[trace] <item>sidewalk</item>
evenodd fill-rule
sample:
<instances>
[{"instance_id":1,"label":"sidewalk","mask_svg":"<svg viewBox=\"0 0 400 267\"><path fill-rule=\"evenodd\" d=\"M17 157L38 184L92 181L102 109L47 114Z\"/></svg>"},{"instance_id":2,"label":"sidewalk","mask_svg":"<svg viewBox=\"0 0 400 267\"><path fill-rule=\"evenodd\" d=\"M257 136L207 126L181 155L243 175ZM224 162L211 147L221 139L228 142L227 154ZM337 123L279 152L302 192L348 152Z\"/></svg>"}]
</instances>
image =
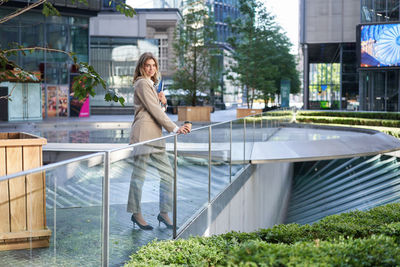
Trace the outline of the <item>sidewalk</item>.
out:
<instances>
[{"instance_id":1,"label":"sidewalk","mask_svg":"<svg viewBox=\"0 0 400 267\"><path fill-rule=\"evenodd\" d=\"M134 116L132 115L91 115L90 117L78 118L80 117L58 118L50 118L44 119L40 121L15 121L17 122L0 121L0 132L4 132L10 130L28 130L40 128L55 127L73 127L86 125L88 126L92 124L101 123L122 123L122 128L130 127L130 123L132 123ZM203 125L207 125L213 123L228 121L236 119L236 109L229 109L227 110L218 110L212 113L211 114L211 122L197 122L193 123L194 127L198 127ZM172 121L177 122L178 118L177 114L172 114L166 113Z\"/></svg>"}]
</instances>

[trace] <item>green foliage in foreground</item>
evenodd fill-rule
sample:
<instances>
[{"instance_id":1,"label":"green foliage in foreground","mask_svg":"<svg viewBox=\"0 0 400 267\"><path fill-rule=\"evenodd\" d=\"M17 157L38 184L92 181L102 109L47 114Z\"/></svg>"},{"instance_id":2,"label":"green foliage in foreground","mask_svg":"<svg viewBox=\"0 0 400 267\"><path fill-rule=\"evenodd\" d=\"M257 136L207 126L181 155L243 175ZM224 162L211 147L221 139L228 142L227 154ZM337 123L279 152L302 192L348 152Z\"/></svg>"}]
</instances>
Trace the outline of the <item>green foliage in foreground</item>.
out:
<instances>
[{"instance_id":1,"label":"green foliage in foreground","mask_svg":"<svg viewBox=\"0 0 400 267\"><path fill-rule=\"evenodd\" d=\"M316 266L400 266L400 202L375 208L365 212L357 211L327 217L312 225L305 225L301 226L297 224L277 225L269 229L264 229L251 233L244 233L232 232L221 235L209 237L194 237L184 240L155 241L143 247L131 256L131 260L125 266L153 266L172 265L179 266L183 265L196 266L292 266Z\"/></svg>"}]
</instances>

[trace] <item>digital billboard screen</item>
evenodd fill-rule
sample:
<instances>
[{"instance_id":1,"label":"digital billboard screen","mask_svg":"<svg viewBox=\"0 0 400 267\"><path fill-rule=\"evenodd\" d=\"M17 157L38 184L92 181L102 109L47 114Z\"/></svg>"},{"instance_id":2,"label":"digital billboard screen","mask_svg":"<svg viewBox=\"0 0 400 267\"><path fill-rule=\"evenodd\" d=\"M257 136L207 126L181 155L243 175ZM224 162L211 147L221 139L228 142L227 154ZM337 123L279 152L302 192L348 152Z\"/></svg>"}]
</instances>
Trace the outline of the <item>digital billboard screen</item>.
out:
<instances>
[{"instance_id":1,"label":"digital billboard screen","mask_svg":"<svg viewBox=\"0 0 400 267\"><path fill-rule=\"evenodd\" d=\"M360 25L358 34L359 48L359 66L363 68L375 68L396 67L400 67L400 24L375 24L371 25Z\"/></svg>"}]
</instances>

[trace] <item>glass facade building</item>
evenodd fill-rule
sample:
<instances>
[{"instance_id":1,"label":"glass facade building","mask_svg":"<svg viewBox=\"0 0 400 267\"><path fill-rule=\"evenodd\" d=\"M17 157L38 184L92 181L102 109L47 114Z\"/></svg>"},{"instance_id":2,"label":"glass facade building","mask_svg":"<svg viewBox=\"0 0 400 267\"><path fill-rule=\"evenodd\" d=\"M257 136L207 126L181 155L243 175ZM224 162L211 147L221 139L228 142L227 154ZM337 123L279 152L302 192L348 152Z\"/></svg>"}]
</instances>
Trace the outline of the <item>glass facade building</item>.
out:
<instances>
[{"instance_id":1,"label":"glass facade building","mask_svg":"<svg viewBox=\"0 0 400 267\"><path fill-rule=\"evenodd\" d=\"M214 18L216 26L217 43L223 46L228 46L227 40L232 34L226 21L229 17L232 21L238 18L240 13L238 7L238 0L215 0L208 3L212 6L212 9L214 14Z\"/></svg>"},{"instance_id":2,"label":"glass facade building","mask_svg":"<svg viewBox=\"0 0 400 267\"><path fill-rule=\"evenodd\" d=\"M108 88L115 91L126 100L125 106L133 106L133 92L132 88L134 68L141 54L145 52L150 52L158 58L159 56L159 39L141 39L130 37L103 37L91 36L91 64L103 78L107 83ZM96 95L91 100L91 105L96 106L115 106L120 107L119 103L104 101L105 91L100 85L95 88Z\"/></svg>"},{"instance_id":3,"label":"glass facade building","mask_svg":"<svg viewBox=\"0 0 400 267\"><path fill-rule=\"evenodd\" d=\"M227 20L234 20L238 19L240 15L239 6L239 0L208 0L207 3L210 7L211 12L214 14L216 37L216 44L220 47L221 51L216 57L218 57L217 61L222 71L218 88L215 92L211 92L211 103L219 108L223 108L227 105L237 104L238 96L238 88L234 86L224 78L222 73L225 73L225 67L229 61L229 54L233 52L227 40L233 35L228 25Z\"/></svg>"},{"instance_id":4,"label":"glass facade building","mask_svg":"<svg viewBox=\"0 0 400 267\"><path fill-rule=\"evenodd\" d=\"M300 25L300 42L303 50L304 90L304 109L331 109L377 111L400 111L400 79L399 71L400 62L393 62L398 50L400 54L400 10L400 0L301 0L300 12L301 16ZM323 75L324 70L328 70L329 75ZM362 31L363 27L368 27L369 31Z\"/></svg>"},{"instance_id":5,"label":"glass facade building","mask_svg":"<svg viewBox=\"0 0 400 267\"><path fill-rule=\"evenodd\" d=\"M363 68L359 70L360 80L360 106L362 110L381 111L400 111L400 83L399 68L382 67L380 68ZM361 24L378 24L387 25L387 23L392 23L395 25L400 22L400 0L361 0ZM393 50L389 51L390 57L394 56L396 49L400 49L400 44L398 41L400 38L400 33L395 30L391 36L388 36L394 41L389 43L394 44ZM379 39L373 43L378 43Z\"/></svg>"},{"instance_id":6,"label":"glass facade building","mask_svg":"<svg viewBox=\"0 0 400 267\"><path fill-rule=\"evenodd\" d=\"M0 25L0 45L2 49L8 48L10 43L17 43L25 47L45 47L75 53L79 61L85 62L89 62L89 16L82 15L70 16L57 16L45 17L39 12L31 10L8 21ZM66 53L56 52L44 52L39 50L32 53L26 53L26 55L19 54L10 58L28 71L40 71L42 75L42 110L43 118L50 117L66 117L70 115L70 108L71 82L77 70L72 67L72 61ZM0 17L10 14L14 9L3 7L0 11Z\"/></svg>"}]
</instances>

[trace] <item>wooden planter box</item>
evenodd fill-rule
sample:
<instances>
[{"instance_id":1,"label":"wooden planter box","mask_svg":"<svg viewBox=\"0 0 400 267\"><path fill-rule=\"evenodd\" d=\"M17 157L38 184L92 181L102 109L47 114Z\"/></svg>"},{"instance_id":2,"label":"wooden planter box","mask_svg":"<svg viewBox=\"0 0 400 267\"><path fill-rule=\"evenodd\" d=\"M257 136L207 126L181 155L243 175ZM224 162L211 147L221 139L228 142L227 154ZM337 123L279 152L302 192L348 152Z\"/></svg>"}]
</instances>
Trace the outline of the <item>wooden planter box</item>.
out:
<instances>
[{"instance_id":1,"label":"wooden planter box","mask_svg":"<svg viewBox=\"0 0 400 267\"><path fill-rule=\"evenodd\" d=\"M178 109L178 121L199 121L206 122L210 121L210 114L212 110L212 106L179 106Z\"/></svg>"},{"instance_id":2,"label":"wooden planter box","mask_svg":"<svg viewBox=\"0 0 400 267\"><path fill-rule=\"evenodd\" d=\"M44 173L36 173L4 181L0 181L0 250L7 250L22 249L42 247L49 247L51 232L47 227L46 221L45 174ZM42 166L42 146L47 143L47 140L30 134L22 133L0 133L0 176L2 176Z\"/></svg>"},{"instance_id":3,"label":"wooden planter box","mask_svg":"<svg viewBox=\"0 0 400 267\"><path fill-rule=\"evenodd\" d=\"M237 110L237 114L236 118L240 118L248 116L257 114L261 114L262 113L262 109L252 109L238 108Z\"/></svg>"}]
</instances>

